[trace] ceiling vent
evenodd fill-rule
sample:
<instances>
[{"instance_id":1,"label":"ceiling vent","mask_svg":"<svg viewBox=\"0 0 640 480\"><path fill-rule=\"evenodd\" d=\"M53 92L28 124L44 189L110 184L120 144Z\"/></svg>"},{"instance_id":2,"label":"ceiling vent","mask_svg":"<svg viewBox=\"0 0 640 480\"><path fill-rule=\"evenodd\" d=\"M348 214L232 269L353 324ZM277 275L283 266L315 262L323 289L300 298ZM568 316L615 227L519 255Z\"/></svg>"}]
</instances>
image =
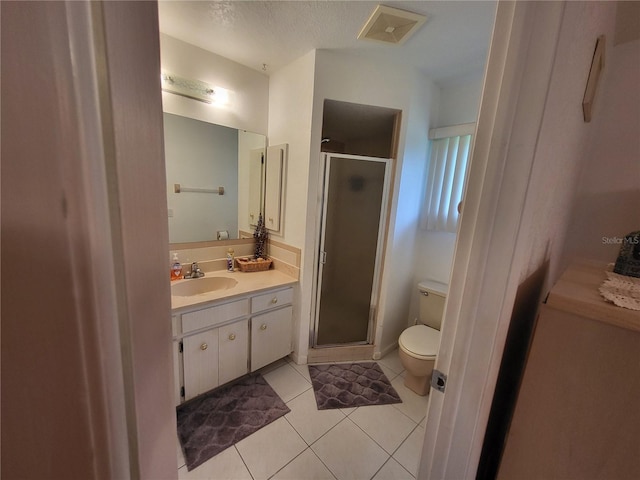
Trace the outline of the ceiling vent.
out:
<instances>
[{"instance_id":1,"label":"ceiling vent","mask_svg":"<svg viewBox=\"0 0 640 480\"><path fill-rule=\"evenodd\" d=\"M424 24L427 18L426 16L382 5L378 5L358 35L357 39L364 39L393 44L402 44L416 31Z\"/></svg>"}]
</instances>

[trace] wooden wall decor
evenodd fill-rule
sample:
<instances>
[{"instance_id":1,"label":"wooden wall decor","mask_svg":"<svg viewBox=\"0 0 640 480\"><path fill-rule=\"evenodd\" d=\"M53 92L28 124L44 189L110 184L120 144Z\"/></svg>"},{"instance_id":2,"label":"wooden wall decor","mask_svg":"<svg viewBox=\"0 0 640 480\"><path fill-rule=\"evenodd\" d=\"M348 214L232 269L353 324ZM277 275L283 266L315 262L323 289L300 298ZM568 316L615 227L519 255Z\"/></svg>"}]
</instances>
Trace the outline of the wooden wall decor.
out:
<instances>
[{"instance_id":1,"label":"wooden wall decor","mask_svg":"<svg viewBox=\"0 0 640 480\"><path fill-rule=\"evenodd\" d=\"M605 65L605 35L600 35L597 40L594 53L582 103L584 120L587 123L591 121L592 115L592 110L595 97L600 77Z\"/></svg>"}]
</instances>

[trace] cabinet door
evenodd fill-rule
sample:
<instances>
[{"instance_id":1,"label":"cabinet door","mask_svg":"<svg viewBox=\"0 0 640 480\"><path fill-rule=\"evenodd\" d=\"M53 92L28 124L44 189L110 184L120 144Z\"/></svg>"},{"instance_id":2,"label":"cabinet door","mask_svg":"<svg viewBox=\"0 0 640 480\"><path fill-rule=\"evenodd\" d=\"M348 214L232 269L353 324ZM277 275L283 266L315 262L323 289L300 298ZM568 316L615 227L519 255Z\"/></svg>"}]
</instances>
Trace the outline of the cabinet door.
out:
<instances>
[{"instance_id":1,"label":"cabinet door","mask_svg":"<svg viewBox=\"0 0 640 480\"><path fill-rule=\"evenodd\" d=\"M249 337L248 320L243 320L219 328L219 384L221 385L248 373L248 341Z\"/></svg>"},{"instance_id":2,"label":"cabinet door","mask_svg":"<svg viewBox=\"0 0 640 480\"><path fill-rule=\"evenodd\" d=\"M212 329L199 334L183 338L184 388L185 386L185 401L207 391L219 385L218 376L218 329Z\"/></svg>"},{"instance_id":3,"label":"cabinet door","mask_svg":"<svg viewBox=\"0 0 640 480\"><path fill-rule=\"evenodd\" d=\"M249 225L255 226L258 221L259 215L262 211L263 203L264 167L264 149L254 149L250 151L249 166L249 206L248 219Z\"/></svg>"},{"instance_id":4,"label":"cabinet door","mask_svg":"<svg viewBox=\"0 0 640 480\"><path fill-rule=\"evenodd\" d=\"M255 316L251 320L251 372L288 355L292 350L292 307L290 306L284 308Z\"/></svg>"},{"instance_id":5,"label":"cabinet door","mask_svg":"<svg viewBox=\"0 0 640 480\"><path fill-rule=\"evenodd\" d=\"M284 161L286 148L285 145L269 146L267 152L265 175L265 192L264 221L266 228L272 231L280 232L280 218L282 197L283 189L282 190L283 183Z\"/></svg>"}]
</instances>

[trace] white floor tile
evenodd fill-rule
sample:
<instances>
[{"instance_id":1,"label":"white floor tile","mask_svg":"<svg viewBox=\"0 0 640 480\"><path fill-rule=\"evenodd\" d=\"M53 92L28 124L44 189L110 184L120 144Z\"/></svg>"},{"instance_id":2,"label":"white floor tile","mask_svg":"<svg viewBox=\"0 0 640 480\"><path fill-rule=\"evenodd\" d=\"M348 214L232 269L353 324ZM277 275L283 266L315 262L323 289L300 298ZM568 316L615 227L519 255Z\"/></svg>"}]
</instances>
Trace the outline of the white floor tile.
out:
<instances>
[{"instance_id":1,"label":"white floor tile","mask_svg":"<svg viewBox=\"0 0 640 480\"><path fill-rule=\"evenodd\" d=\"M413 476L404 468L396 461L391 457L373 478L373 480L415 480L415 477Z\"/></svg>"},{"instance_id":2,"label":"white floor tile","mask_svg":"<svg viewBox=\"0 0 640 480\"><path fill-rule=\"evenodd\" d=\"M179 480L219 480L223 479L246 480L252 480L251 476L235 447L230 447L225 450L191 471L188 471L186 465L178 469Z\"/></svg>"},{"instance_id":3,"label":"white floor tile","mask_svg":"<svg viewBox=\"0 0 640 480\"><path fill-rule=\"evenodd\" d=\"M401 374L393 370L385 365L381 363L378 363L387 378L391 381L400 375Z\"/></svg>"},{"instance_id":4,"label":"white floor tile","mask_svg":"<svg viewBox=\"0 0 640 480\"><path fill-rule=\"evenodd\" d=\"M309 373L308 366L307 364L299 365L294 362L292 360L288 363L299 373L310 383L311 383L311 379Z\"/></svg>"},{"instance_id":5,"label":"white floor tile","mask_svg":"<svg viewBox=\"0 0 640 480\"><path fill-rule=\"evenodd\" d=\"M279 470L308 447L286 419L280 418L259 430L250 436L237 443L236 447L254 479L259 480L268 478Z\"/></svg>"},{"instance_id":6,"label":"white floor tile","mask_svg":"<svg viewBox=\"0 0 640 480\"><path fill-rule=\"evenodd\" d=\"M429 400L429 396L420 396L406 387L404 384L404 379L401 377L396 377L391 383L401 398L403 402L398 404L394 404L393 406L411 418L415 423L420 423L426 415Z\"/></svg>"},{"instance_id":7,"label":"white floor tile","mask_svg":"<svg viewBox=\"0 0 640 480\"><path fill-rule=\"evenodd\" d=\"M286 363L278 368L263 375L265 379L281 398L286 403L312 387L311 384L289 364Z\"/></svg>"},{"instance_id":8,"label":"white floor tile","mask_svg":"<svg viewBox=\"0 0 640 480\"><path fill-rule=\"evenodd\" d=\"M334 480L336 479L310 448L308 448L280 471L271 478L274 480Z\"/></svg>"},{"instance_id":9,"label":"white floor tile","mask_svg":"<svg viewBox=\"0 0 640 480\"><path fill-rule=\"evenodd\" d=\"M191 472L187 471L180 446L177 440L177 459L180 479L219 479L258 480L272 478L276 480L297 479L322 480L373 479L378 480L415 480L424 437L428 396L420 397L403 385L404 372L396 349L378 362L402 399L401 404L318 411L307 365L297 365L288 359L277 362L261 370L264 377L290 408L291 412L211 459Z\"/></svg>"},{"instance_id":10,"label":"white floor tile","mask_svg":"<svg viewBox=\"0 0 640 480\"><path fill-rule=\"evenodd\" d=\"M264 376L265 374L277 369L289 363L286 358L282 358L265 366L258 370L258 372L262 374Z\"/></svg>"},{"instance_id":11,"label":"white floor tile","mask_svg":"<svg viewBox=\"0 0 640 480\"><path fill-rule=\"evenodd\" d=\"M390 454L394 453L416 426L416 423L392 405L383 405L379 406L368 406L360 407L348 417L355 423L368 435L381 446Z\"/></svg>"},{"instance_id":12,"label":"white floor tile","mask_svg":"<svg viewBox=\"0 0 640 480\"><path fill-rule=\"evenodd\" d=\"M378 363L390 369L398 374L402 373L405 370L401 363L397 348L395 350L389 353L379 360L378 359Z\"/></svg>"},{"instance_id":13,"label":"white floor tile","mask_svg":"<svg viewBox=\"0 0 640 480\"><path fill-rule=\"evenodd\" d=\"M403 467L409 471L412 475L417 476L417 472L425 434L424 428L418 426L409 436L396 452L394 453L393 458L397 460Z\"/></svg>"},{"instance_id":14,"label":"white floor tile","mask_svg":"<svg viewBox=\"0 0 640 480\"><path fill-rule=\"evenodd\" d=\"M350 479L357 480L370 479L388 459L389 455L357 426L347 418L312 445L312 449L320 459L339 480L346 480Z\"/></svg>"},{"instance_id":15,"label":"white floor tile","mask_svg":"<svg viewBox=\"0 0 640 480\"><path fill-rule=\"evenodd\" d=\"M349 416L350 415L357 410L358 407L352 407L348 408L341 408L340 410L345 416Z\"/></svg>"},{"instance_id":16,"label":"white floor tile","mask_svg":"<svg viewBox=\"0 0 640 480\"><path fill-rule=\"evenodd\" d=\"M305 441L310 445L338 423L345 418L345 414L338 409L318 410L314 392L313 389L309 389L297 397L287 403L287 405L292 411L284 416Z\"/></svg>"}]
</instances>

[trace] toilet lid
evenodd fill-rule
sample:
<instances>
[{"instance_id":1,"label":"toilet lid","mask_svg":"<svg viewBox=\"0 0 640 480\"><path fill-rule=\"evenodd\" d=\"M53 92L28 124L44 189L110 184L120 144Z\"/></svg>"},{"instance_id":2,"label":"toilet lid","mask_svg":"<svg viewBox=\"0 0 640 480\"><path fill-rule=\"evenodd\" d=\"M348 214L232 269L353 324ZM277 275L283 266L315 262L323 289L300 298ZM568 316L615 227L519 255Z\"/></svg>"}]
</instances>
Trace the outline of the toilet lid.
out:
<instances>
[{"instance_id":1,"label":"toilet lid","mask_svg":"<svg viewBox=\"0 0 640 480\"><path fill-rule=\"evenodd\" d=\"M440 331L424 325L415 325L403 331L399 339L400 346L404 348L407 353L419 356L436 356L439 344Z\"/></svg>"}]
</instances>

